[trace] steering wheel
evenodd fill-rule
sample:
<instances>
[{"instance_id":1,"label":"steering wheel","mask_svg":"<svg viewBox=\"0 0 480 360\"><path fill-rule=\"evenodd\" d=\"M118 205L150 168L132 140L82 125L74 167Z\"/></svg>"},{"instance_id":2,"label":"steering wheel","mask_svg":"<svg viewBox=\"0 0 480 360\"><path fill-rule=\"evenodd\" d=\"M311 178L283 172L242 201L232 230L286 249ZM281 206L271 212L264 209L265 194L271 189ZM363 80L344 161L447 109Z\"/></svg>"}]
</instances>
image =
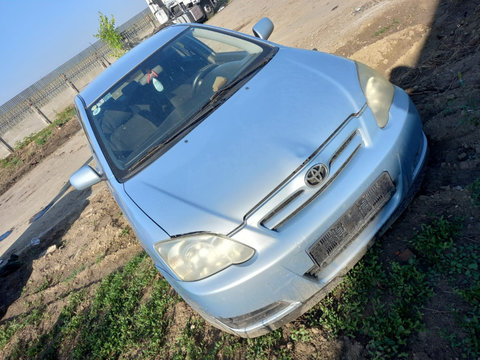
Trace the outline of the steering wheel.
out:
<instances>
[{"instance_id":1,"label":"steering wheel","mask_svg":"<svg viewBox=\"0 0 480 360\"><path fill-rule=\"evenodd\" d=\"M193 81L192 86L193 93L197 92L198 90L201 86L204 79L206 75L212 71L216 66L215 64L208 64L201 69L195 77Z\"/></svg>"}]
</instances>

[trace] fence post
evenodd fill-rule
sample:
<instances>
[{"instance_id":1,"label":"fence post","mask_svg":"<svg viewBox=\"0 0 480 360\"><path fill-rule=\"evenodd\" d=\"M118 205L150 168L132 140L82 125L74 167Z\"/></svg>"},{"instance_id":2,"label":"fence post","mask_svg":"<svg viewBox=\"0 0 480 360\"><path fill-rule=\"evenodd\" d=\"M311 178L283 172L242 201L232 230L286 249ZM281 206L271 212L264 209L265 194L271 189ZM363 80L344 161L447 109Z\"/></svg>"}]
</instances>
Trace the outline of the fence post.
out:
<instances>
[{"instance_id":1,"label":"fence post","mask_svg":"<svg viewBox=\"0 0 480 360\"><path fill-rule=\"evenodd\" d=\"M123 44L126 45L127 49L131 49L133 48L133 44L127 32L128 31L126 31L121 34Z\"/></svg>"},{"instance_id":2,"label":"fence post","mask_svg":"<svg viewBox=\"0 0 480 360\"><path fill-rule=\"evenodd\" d=\"M52 121L42 112L40 104L49 104L53 97L63 89L63 84L59 86L58 76L62 75L65 82L74 90L78 93L80 91L73 82L68 77L65 73L73 74L69 71L78 64L82 64L78 77L72 75L72 79L82 79L79 83L85 80L86 75L90 76L90 71L98 71L98 64L104 68L106 68L111 65L105 45L101 45L98 50L95 45L91 44L93 49L93 56L95 56L96 62L90 58L87 63L87 56L92 54L81 52L75 57L65 63L40 80L39 80L10 100L8 109L14 109L18 114L31 115L32 111L36 113L46 125L52 124ZM142 31L148 29L151 24L154 32L158 27L158 22L150 11L146 10L146 19L143 17L129 27L126 32L125 39L132 45L141 39L138 38ZM5 147L10 152L14 149L0 136L0 148ZM0 108L0 115L2 115L2 123L6 108L3 104ZM42 100L37 100L38 105L35 104L35 98ZM16 125L17 119L13 119ZM52 79L56 80L54 84ZM97 44L101 44L98 40Z\"/></svg>"},{"instance_id":3,"label":"fence post","mask_svg":"<svg viewBox=\"0 0 480 360\"><path fill-rule=\"evenodd\" d=\"M102 59L97 56L97 58L96 56L98 62L101 64L104 69L106 69L108 67L104 62ZM105 59L105 60L110 66L110 63Z\"/></svg>"},{"instance_id":4,"label":"fence post","mask_svg":"<svg viewBox=\"0 0 480 360\"><path fill-rule=\"evenodd\" d=\"M63 72L62 76L65 82L66 82L78 95L79 91L73 83L73 82L70 81L64 73Z\"/></svg>"},{"instance_id":5,"label":"fence post","mask_svg":"<svg viewBox=\"0 0 480 360\"><path fill-rule=\"evenodd\" d=\"M6 150L8 150L9 153L13 153L14 151L14 150L0 135L0 142Z\"/></svg>"},{"instance_id":6,"label":"fence post","mask_svg":"<svg viewBox=\"0 0 480 360\"><path fill-rule=\"evenodd\" d=\"M40 109L39 109L29 98L28 103L32 109L33 108L35 111L42 119L47 125L52 124L52 123Z\"/></svg>"},{"instance_id":7,"label":"fence post","mask_svg":"<svg viewBox=\"0 0 480 360\"><path fill-rule=\"evenodd\" d=\"M149 21L153 28L153 32L155 32L156 28L157 28L155 23L153 19L152 19L149 14L147 17Z\"/></svg>"},{"instance_id":8,"label":"fence post","mask_svg":"<svg viewBox=\"0 0 480 360\"><path fill-rule=\"evenodd\" d=\"M93 49L93 53L96 59L101 65L105 70L108 66L104 63L107 62L109 66L110 65L112 65L107 61L104 56L100 57L94 44L90 43L90 44ZM103 61L102 59L103 57Z\"/></svg>"}]
</instances>

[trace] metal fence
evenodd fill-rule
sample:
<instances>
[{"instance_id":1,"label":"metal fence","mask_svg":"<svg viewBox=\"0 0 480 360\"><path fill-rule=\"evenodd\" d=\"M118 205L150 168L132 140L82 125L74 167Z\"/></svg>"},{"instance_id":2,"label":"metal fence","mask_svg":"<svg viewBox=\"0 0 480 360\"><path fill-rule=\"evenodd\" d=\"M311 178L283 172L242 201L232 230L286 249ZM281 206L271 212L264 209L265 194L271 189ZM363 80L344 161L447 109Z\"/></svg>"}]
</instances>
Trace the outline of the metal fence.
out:
<instances>
[{"instance_id":1,"label":"metal fence","mask_svg":"<svg viewBox=\"0 0 480 360\"><path fill-rule=\"evenodd\" d=\"M41 110L56 97L65 92L69 87L78 92L86 75L93 72L99 72L110 64L110 49L100 41L96 41L89 47L5 103L0 106L0 143L10 151L12 151L12 145L3 137L5 133L14 128L27 117L38 114L46 124L52 121ZM159 25L149 10L145 9L125 23L121 25L118 29L128 47L139 43L145 35L151 35ZM54 109L59 112L64 109Z\"/></svg>"}]
</instances>

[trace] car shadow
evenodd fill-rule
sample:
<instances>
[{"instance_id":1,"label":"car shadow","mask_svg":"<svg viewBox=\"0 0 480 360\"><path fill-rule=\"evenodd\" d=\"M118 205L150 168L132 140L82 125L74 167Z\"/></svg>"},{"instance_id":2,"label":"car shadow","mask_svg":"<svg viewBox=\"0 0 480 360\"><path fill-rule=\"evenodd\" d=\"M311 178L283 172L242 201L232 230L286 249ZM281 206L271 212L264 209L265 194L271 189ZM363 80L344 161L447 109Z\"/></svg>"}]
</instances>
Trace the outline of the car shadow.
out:
<instances>
[{"instance_id":1,"label":"car shadow","mask_svg":"<svg viewBox=\"0 0 480 360\"><path fill-rule=\"evenodd\" d=\"M424 193L431 194L446 186L456 186L465 187L479 176L478 166L468 165L468 160L472 160L476 153L474 133L478 133L477 125L480 121L480 109L476 100L479 95L479 72L477 66L480 59L480 38L478 32L478 3L472 0L462 1L461 6L454 1L440 0L431 26L431 30L415 67L400 66L393 69L390 75L390 81L407 91L415 104L424 123L424 130L429 141L430 156L423 188Z\"/></svg>"},{"instance_id":2,"label":"car shadow","mask_svg":"<svg viewBox=\"0 0 480 360\"><path fill-rule=\"evenodd\" d=\"M2 318L7 311L10 305L21 296L23 289L31 275L33 267L33 261L44 256L48 248L53 245L59 248L62 244L62 237L79 217L82 212L89 203L88 199L91 194L91 189L80 191L75 190L69 191L71 187L68 182L46 207L31 219L31 224L27 229L10 247L6 252L8 260L0 268L0 318Z\"/></svg>"},{"instance_id":3,"label":"car shadow","mask_svg":"<svg viewBox=\"0 0 480 360\"><path fill-rule=\"evenodd\" d=\"M400 260L407 246L403 239L415 229L419 229L422 223L428 223L433 216L458 216L462 212L458 208L456 195L476 179L480 178L480 168L475 162L480 153L472 149L479 139L478 124L480 117L480 108L469 105L469 98L479 98L480 74L478 67L480 60L479 13L478 1L469 0L463 1L439 0L430 25L430 30L414 67L398 66L390 72L390 82L405 89L416 106L424 125L424 130L429 142L429 154L425 177L421 188L412 203L385 235L381 245L383 253L389 260ZM436 313L424 315L428 334L421 341L411 335L407 349L414 358L419 354L430 358L452 358L458 356L447 344L439 344L441 340L434 327L441 328L442 322ZM368 357L368 351L360 339L345 337L339 358L346 359L362 359ZM466 217L464 221L464 228L478 228L474 218ZM429 350L434 343L440 347L431 350L428 357L423 351ZM477 123L468 115L477 110ZM443 304L446 309L452 304ZM445 314L449 311L437 311Z\"/></svg>"}]
</instances>

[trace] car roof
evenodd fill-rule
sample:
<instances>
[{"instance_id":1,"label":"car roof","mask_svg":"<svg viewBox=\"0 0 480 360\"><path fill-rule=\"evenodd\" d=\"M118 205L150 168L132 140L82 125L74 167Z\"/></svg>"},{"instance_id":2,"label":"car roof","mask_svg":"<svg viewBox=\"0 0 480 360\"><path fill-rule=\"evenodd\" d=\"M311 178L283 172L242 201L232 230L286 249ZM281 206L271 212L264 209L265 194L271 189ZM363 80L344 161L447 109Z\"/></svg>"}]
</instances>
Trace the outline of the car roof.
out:
<instances>
[{"instance_id":1,"label":"car roof","mask_svg":"<svg viewBox=\"0 0 480 360\"><path fill-rule=\"evenodd\" d=\"M88 85L82 90L78 96L82 98L88 107L106 91L126 75L135 67L169 41L190 26L181 24L167 27L161 30L156 34L135 47L120 58L98 76Z\"/></svg>"}]
</instances>

